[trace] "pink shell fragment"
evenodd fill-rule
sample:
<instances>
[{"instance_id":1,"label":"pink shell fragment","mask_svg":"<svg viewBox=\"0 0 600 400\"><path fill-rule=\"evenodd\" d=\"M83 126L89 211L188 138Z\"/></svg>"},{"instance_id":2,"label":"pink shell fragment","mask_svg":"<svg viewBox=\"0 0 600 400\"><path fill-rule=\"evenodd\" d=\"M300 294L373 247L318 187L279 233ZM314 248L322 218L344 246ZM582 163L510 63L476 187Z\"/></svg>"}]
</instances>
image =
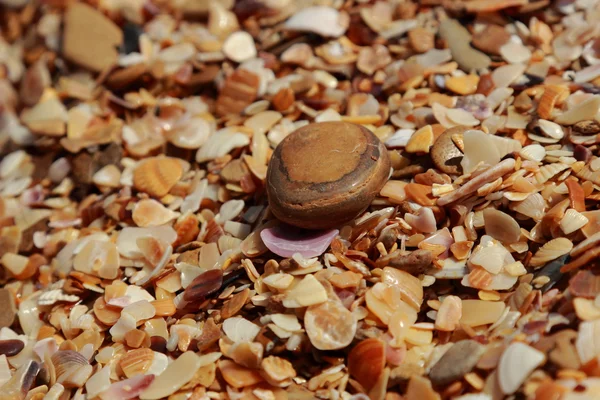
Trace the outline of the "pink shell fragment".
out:
<instances>
[{"instance_id":1,"label":"pink shell fragment","mask_svg":"<svg viewBox=\"0 0 600 400\"><path fill-rule=\"evenodd\" d=\"M324 253L332 241L340 231L335 229L324 231L312 231L300 229L286 225L280 225L275 227L265 229L261 231L260 236L266 247L272 252L282 257L290 257L297 253L306 258L316 257Z\"/></svg>"},{"instance_id":2,"label":"pink shell fragment","mask_svg":"<svg viewBox=\"0 0 600 400\"><path fill-rule=\"evenodd\" d=\"M122 297L113 298L108 301L107 304L108 305L120 308L122 308L126 307L132 303L131 298L130 296L120 296Z\"/></svg>"},{"instance_id":3,"label":"pink shell fragment","mask_svg":"<svg viewBox=\"0 0 600 400\"><path fill-rule=\"evenodd\" d=\"M156 376L152 374L147 375L140 375L121 381L112 384L110 388L100 394L99 397L104 400L115 400L113 399L126 400L136 398L147 388L148 388Z\"/></svg>"}]
</instances>

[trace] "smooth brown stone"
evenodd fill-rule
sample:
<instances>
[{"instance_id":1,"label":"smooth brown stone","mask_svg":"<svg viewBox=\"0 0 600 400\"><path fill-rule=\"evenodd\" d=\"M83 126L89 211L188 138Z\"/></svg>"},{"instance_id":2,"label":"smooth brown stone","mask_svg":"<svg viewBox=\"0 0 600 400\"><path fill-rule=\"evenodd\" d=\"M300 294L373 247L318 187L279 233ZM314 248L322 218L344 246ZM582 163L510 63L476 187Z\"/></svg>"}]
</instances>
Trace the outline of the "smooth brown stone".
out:
<instances>
[{"instance_id":1,"label":"smooth brown stone","mask_svg":"<svg viewBox=\"0 0 600 400\"><path fill-rule=\"evenodd\" d=\"M115 64L119 58L117 48L123 43L123 34L121 30L114 22L92 7L83 3L72 3L66 11L64 19L64 31L62 49L64 57L83 67L95 72L99 72Z\"/></svg>"},{"instance_id":2,"label":"smooth brown stone","mask_svg":"<svg viewBox=\"0 0 600 400\"><path fill-rule=\"evenodd\" d=\"M14 339L10 339L8 340L0 340L0 355L5 355L8 357L14 356L20 353L24 347L24 342L20 340Z\"/></svg>"},{"instance_id":3,"label":"smooth brown stone","mask_svg":"<svg viewBox=\"0 0 600 400\"><path fill-rule=\"evenodd\" d=\"M278 219L292 225L309 229L321 229L339 226L353 219L366 209L385 183L389 175L391 164L385 147L373 133L361 126L344 122L326 122L307 125L297 130L284 139L276 149L270 161L267 176L267 190L271 210Z\"/></svg>"},{"instance_id":4,"label":"smooth brown stone","mask_svg":"<svg viewBox=\"0 0 600 400\"><path fill-rule=\"evenodd\" d=\"M472 128L461 126L456 126L458 127L451 128L442 133L434 143L430 151L431 157L436 167L443 172L449 174L458 175L462 173L462 168L460 164L463 154L452 139L452 135L461 134Z\"/></svg>"},{"instance_id":5,"label":"smooth brown stone","mask_svg":"<svg viewBox=\"0 0 600 400\"><path fill-rule=\"evenodd\" d=\"M510 40L510 35L503 26L496 25L488 25L485 29L473 35L472 42L474 47L489 54L500 55L500 48Z\"/></svg>"},{"instance_id":6,"label":"smooth brown stone","mask_svg":"<svg viewBox=\"0 0 600 400\"><path fill-rule=\"evenodd\" d=\"M485 351L485 347L473 340L462 340L454 344L440 359L431 369L429 375L432 383L436 386L441 386L446 385L456 380L461 378L473 369Z\"/></svg>"}]
</instances>

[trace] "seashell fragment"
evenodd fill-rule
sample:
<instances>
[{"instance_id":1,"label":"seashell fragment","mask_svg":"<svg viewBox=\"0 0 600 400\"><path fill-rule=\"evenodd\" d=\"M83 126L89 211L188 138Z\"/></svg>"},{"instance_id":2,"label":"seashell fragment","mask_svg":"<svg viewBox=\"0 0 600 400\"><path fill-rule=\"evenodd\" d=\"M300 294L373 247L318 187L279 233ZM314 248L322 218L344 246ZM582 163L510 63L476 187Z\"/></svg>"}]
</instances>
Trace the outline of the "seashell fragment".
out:
<instances>
[{"instance_id":1,"label":"seashell fragment","mask_svg":"<svg viewBox=\"0 0 600 400\"><path fill-rule=\"evenodd\" d=\"M335 8L323 6L313 6L304 8L292 15L284 24L285 29L296 31L306 31L315 33L327 37L338 37L343 35L347 31L349 20L337 10Z\"/></svg>"},{"instance_id":2,"label":"seashell fragment","mask_svg":"<svg viewBox=\"0 0 600 400\"><path fill-rule=\"evenodd\" d=\"M495 323L502 315L506 306L503 302L499 301L469 300L462 300L462 315L460 323L469 326L477 326L491 324Z\"/></svg>"},{"instance_id":3,"label":"seashell fragment","mask_svg":"<svg viewBox=\"0 0 600 400\"><path fill-rule=\"evenodd\" d=\"M295 285L292 289L287 292L285 297L283 300L283 305L288 308L299 308L322 303L327 300L327 292L321 283L312 275L306 275L302 280Z\"/></svg>"},{"instance_id":4,"label":"seashell fragment","mask_svg":"<svg viewBox=\"0 0 600 400\"><path fill-rule=\"evenodd\" d=\"M412 134L408 140L406 144L406 151L409 153L429 153L429 149L433 144L434 138L433 131L431 125L427 125Z\"/></svg>"},{"instance_id":5,"label":"seashell fragment","mask_svg":"<svg viewBox=\"0 0 600 400\"><path fill-rule=\"evenodd\" d=\"M458 64L460 68L466 71L476 70L486 68L490 65L491 59L485 54L475 49L470 46L471 36L469 32L459 21L451 19L447 19L441 22L439 30L439 34L448 44L453 58Z\"/></svg>"},{"instance_id":6,"label":"seashell fragment","mask_svg":"<svg viewBox=\"0 0 600 400\"><path fill-rule=\"evenodd\" d=\"M568 235L582 228L588 224L589 220L582 214L573 209L568 209L563 217L560 222L559 225L564 234Z\"/></svg>"},{"instance_id":7,"label":"seashell fragment","mask_svg":"<svg viewBox=\"0 0 600 400\"><path fill-rule=\"evenodd\" d=\"M147 193L152 196L160 198L166 195L179 180L184 172L180 162L172 158L156 157L142 160L135 169L133 173L133 185L139 191Z\"/></svg>"},{"instance_id":8,"label":"seashell fragment","mask_svg":"<svg viewBox=\"0 0 600 400\"><path fill-rule=\"evenodd\" d=\"M166 224L177 217L178 213L168 209L159 202L153 199L143 199L136 203L133 209L132 216L133 221L140 227L155 226L165 225Z\"/></svg>"},{"instance_id":9,"label":"seashell fragment","mask_svg":"<svg viewBox=\"0 0 600 400\"><path fill-rule=\"evenodd\" d=\"M108 241L94 240L89 240L73 259L73 267L75 270L97 276L104 279L113 279L117 277L120 264L119 254L117 250L117 246L113 243Z\"/></svg>"},{"instance_id":10,"label":"seashell fragment","mask_svg":"<svg viewBox=\"0 0 600 400\"><path fill-rule=\"evenodd\" d=\"M522 158L526 160L540 162L545 158L546 154L544 147L538 144L533 144L523 147L519 153Z\"/></svg>"},{"instance_id":11,"label":"seashell fragment","mask_svg":"<svg viewBox=\"0 0 600 400\"><path fill-rule=\"evenodd\" d=\"M591 360L600 355L600 342L598 341L600 330L600 320L596 320L592 321L588 321L582 322L579 326L579 330L575 345L582 364L586 364Z\"/></svg>"},{"instance_id":12,"label":"seashell fragment","mask_svg":"<svg viewBox=\"0 0 600 400\"><path fill-rule=\"evenodd\" d=\"M257 52L254 40L248 32L242 31L238 31L229 35L223 44L222 52L233 61L240 63L256 57Z\"/></svg>"},{"instance_id":13,"label":"seashell fragment","mask_svg":"<svg viewBox=\"0 0 600 400\"><path fill-rule=\"evenodd\" d=\"M482 185L493 181L514 169L515 163L515 159L506 159L488 169L469 181L459 189L449 194L443 196L436 201L439 206L443 206L451 203L476 191Z\"/></svg>"},{"instance_id":14,"label":"seashell fragment","mask_svg":"<svg viewBox=\"0 0 600 400\"><path fill-rule=\"evenodd\" d=\"M384 369L386 361L386 354L384 342L376 338L369 338L358 343L350 352L348 356L348 368L350 375L356 379L360 384L368 390L373 386Z\"/></svg>"},{"instance_id":15,"label":"seashell fragment","mask_svg":"<svg viewBox=\"0 0 600 400\"><path fill-rule=\"evenodd\" d=\"M142 400L157 400L169 396L178 390L192 379L200 367L201 359L198 355L190 351L186 351L177 358L165 369L163 373L156 378L141 394L139 397Z\"/></svg>"},{"instance_id":16,"label":"seashell fragment","mask_svg":"<svg viewBox=\"0 0 600 400\"><path fill-rule=\"evenodd\" d=\"M566 111L556 117L554 121L558 124L565 125L573 125L579 122L587 120L593 120L600 110L600 96L596 95L570 108Z\"/></svg>"},{"instance_id":17,"label":"seashell fragment","mask_svg":"<svg viewBox=\"0 0 600 400\"><path fill-rule=\"evenodd\" d=\"M486 234L491 236L500 241L508 244L517 242L521 235L520 227L517 221L509 215L501 211L490 208L486 208L483 213Z\"/></svg>"},{"instance_id":18,"label":"seashell fragment","mask_svg":"<svg viewBox=\"0 0 600 400\"><path fill-rule=\"evenodd\" d=\"M530 265L536 267L540 267L548 262L558 258L563 255L568 254L573 248L573 243L569 240L565 238L555 238L544 244L536 253L530 260Z\"/></svg>"},{"instance_id":19,"label":"seashell fragment","mask_svg":"<svg viewBox=\"0 0 600 400\"><path fill-rule=\"evenodd\" d=\"M72 350L60 350L52 355L51 359L56 371L56 381L66 387L82 387L86 382L93 372L93 368L84 356L77 352Z\"/></svg>"},{"instance_id":20,"label":"seashell fragment","mask_svg":"<svg viewBox=\"0 0 600 400\"><path fill-rule=\"evenodd\" d=\"M564 132L560 125L550 121L542 119L537 121L537 123L541 132L545 135L551 138L561 140L564 136Z\"/></svg>"},{"instance_id":21,"label":"seashell fragment","mask_svg":"<svg viewBox=\"0 0 600 400\"><path fill-rule=\"evenodd\" d=\"M135 376L146 374L151 365L154 360L154 353L151 349L145 348L141 348L139 349L135 349L128 352L121 357L119 364L124 373L127 378L131 378Z\"/></svg>"},{"instance_id":22,"label":"seashell fragment","mask_svg":"<svg viewBox=\"0 0 600 400\"><path fill-rule=\"evenodd\" d=\"M460 297L450 295L450 296L445 297L438 311L435 321L435 329L442 331L454 331L459 325L462 314L462 305Z\"/></svg>"},{"instance_id":23,"label":"seashell fragment","mask_svg":"<svg viewBox=\"0 0 600 400\"><path fill-rule=\"evenodd\" d=\"M289 226L283 226L279 226L265 229L260 232L260 237L267 248L274 253L282 257L291 257L297 253L301 255L305 258L317 257L326 251L334 237L340 232L336 229L324 231L308 231L299 229Z\"/></svg>"},{"instance_id":24,"label":"seashell fragment","mask_svg":"<svg viewBox=\"0 0 600 400\"><path fill-rule=\"evenodd\" d=\"M566 90L563 86L553 85L548 85L544 87L544 92L540 100L537 110L539 117L544 119L548 119L553 115L553 111L556 104L558 100L562 97Z\"/></svg>"},{"instance_id":25,"label":"seashell fragment","mask_svg":"<svg viewBox=\"0 0 600 400\"><path fill-rule=\"evenodd\" d=\"M498 383L500 388L505 395L509 395L517 391L531 373L539 366L545 362L545 354L521 342L514 342L503 352L498 365Z\"/></svg>"},{"instance_id":26,"label":"seashell fragment","mask_svg":"<svg viewBox=\"0 0 600 400\"><path fill-rule=\"evenodd\" d=\"M107 390L99 394L99 397L103 400L121 399L126 400L135 399L151 385L155 378L155 376L150 374L151 375L139 375L133 378L127 379L113 383Z\"/></svg>"},{"instance_id":27,"label":"seashell fragment","mask_svg":"<svg viewBox=\"0 0 600 400\"><path fill-rule=\"evenodd\" d=\"M216 132L212 135L209 138L198 151L196 155L196 162L201 163L220 157L224 156L234 149L237 148L246 146L251 143L248 136L239 132L232 128L225 128Z\"/></svg>"},{"instance_id":28,"label":"seashell fragment","mask_svg":"<svg viewBox=\"0 0 600 400\"><path fill-rule=\"evenodd\" d=\"M320 304L311 306L306 311L304 318L306 332L313 346L320 350L336 350L344 348L351 343L356 333L357 327L357 322L353 314L338 301L329 300Z\"/></svg>"}]
</instances>

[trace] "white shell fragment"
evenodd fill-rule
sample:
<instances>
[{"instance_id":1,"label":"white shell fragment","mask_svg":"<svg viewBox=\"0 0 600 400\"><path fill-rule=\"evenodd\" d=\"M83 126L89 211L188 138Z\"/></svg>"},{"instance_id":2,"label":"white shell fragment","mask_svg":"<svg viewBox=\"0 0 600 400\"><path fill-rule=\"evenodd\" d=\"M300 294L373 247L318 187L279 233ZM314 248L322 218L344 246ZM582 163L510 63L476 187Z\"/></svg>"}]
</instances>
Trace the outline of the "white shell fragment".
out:
<instances>
[{"instance_id":1,"label":"white shell fragment","mask_svg":"<svg viewBox=\"0 0 600 400\"><path fill-rule=\"evenodd\" d=\"M545 361L545 354L521 342L513 343L503 352L498 365L498 380L500 388L505 395L511 394L517 391L521 385L532 372Z\"/></svg>"},{"instance_id":2,"label":"white shell fragment","mask_svg":"<svg viewBox=\"0 0 600 400\"><path fill-rule=\"evenodd\" d=\"M337 37L341 36L345 33L348 26L348 22L346 17L342 15L339 11L331 7L321 6L311 6L303 9L295 13L285 22L284 27L289 30L313 32L326 37Z\"/></svg>"},{"instance_id":3,"label":"white shell fragment","mask_svg":"<svg viewBox=\"0 0 600 400\"><path fill-rule=\"evenodd\" d=\"M231 34L226 40L223 45L223 51L226 56L233 61L241 63L257 56L257 52L254 40L248 32L243 31L239 31Z\"/></svg>"}]
</instances>

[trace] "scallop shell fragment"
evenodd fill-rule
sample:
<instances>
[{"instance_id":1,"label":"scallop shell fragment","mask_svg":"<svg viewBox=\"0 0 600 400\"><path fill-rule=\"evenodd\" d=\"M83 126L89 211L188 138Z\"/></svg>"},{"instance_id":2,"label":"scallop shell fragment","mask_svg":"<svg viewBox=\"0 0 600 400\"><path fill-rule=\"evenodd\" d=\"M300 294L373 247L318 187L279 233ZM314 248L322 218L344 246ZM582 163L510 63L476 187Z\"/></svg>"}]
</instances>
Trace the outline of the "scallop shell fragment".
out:
<instances>
[{"instance_id":1,"label":"scallop shell fragment","mask_svg":"<svg viewBox=\"0 0 600 400\"><path fill-rule=\"evenodd\" d=\"M519 153L519 154L523 159L531 161L541 162L546 155L545 148L538 144L534 144L523 147Z\"/></svg>"},{"instance_id":2,"label":"scallop shell fragment","mask_svg":"<svg viewBox=\"0 0 600 400\"><path fill-rule=\"evenodd\" d=\"M147 193L152 196L160 198L166 195L179 180L184 172L181 164L177 159L161 157L156 157L143 160L135 169L133 175L133 185L139 191Z\"/></svg>"},{"instance_id":3,"label":"scallop shell fragment","mask_svg":"<svg viewBox=\"0 0 600 400\"><path fill-rule=\"evenodd\" d=\"M563 255L568 254L573 248L573 243L569 240L565 238L555 238L544 244L535 254L530 261L530 265L535 267L539 267L553 260L558 258Z\"/></svg>"},{"instance_id":4,"label":"scallop shell fragment","mask_svg":"<svg viewBox=\"0 0 600 400\"><path fill-rule=\"evenodd\" d=\"M60 350L52 355L51 359L56 372L56 381L66 387L82 387L91 375L93 370L93 368L84 356L77 352L72 350Z\"/></svg>"},{"instance_id":5,"label":"scallop shell fragment","mask_svg":"<svg viewBox=\"0 0 600 400\"><path fill-rule=\"evenodd\" d=\"M589 221L587 217L573 209L568 209L561 220L559 225L564 234L568 235L582 228L587 225Z\"/></svg>"}]
</instances>

